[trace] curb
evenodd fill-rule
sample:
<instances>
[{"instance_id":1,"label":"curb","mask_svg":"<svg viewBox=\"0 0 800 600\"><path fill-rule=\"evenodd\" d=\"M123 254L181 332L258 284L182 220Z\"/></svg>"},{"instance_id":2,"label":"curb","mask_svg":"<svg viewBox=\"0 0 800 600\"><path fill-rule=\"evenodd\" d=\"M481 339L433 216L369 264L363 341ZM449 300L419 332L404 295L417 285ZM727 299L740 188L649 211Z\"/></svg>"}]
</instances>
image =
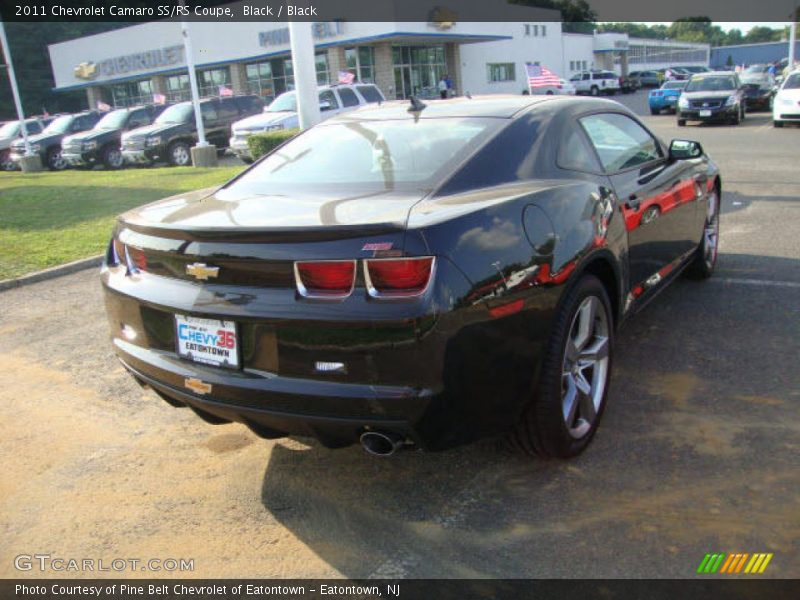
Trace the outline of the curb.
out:
<instances>
[{"instance_id":1,"label":"curb","mask_svg":"<svg viewBox=\"0 0 800 600\"><path fill-rule=\"evenodd\" d=\"M0 291L11 289L55 278L91 268L101 266L103 255L96 256L87 258L68 263L36 272L17 278L0 280Z\"/></svg>"}]
</instances>

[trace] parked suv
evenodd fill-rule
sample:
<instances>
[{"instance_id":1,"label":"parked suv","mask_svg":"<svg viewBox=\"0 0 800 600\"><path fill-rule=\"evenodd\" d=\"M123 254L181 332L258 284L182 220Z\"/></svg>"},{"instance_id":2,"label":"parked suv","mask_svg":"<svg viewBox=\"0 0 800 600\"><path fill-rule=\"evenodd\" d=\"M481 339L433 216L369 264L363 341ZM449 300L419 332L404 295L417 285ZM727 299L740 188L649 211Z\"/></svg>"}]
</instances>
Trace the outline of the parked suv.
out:
<instances>
[{"instance_id":1,"label":"parked suv","mask_svg":"<svg viewBox=\"0 0 800 600\"><path fill-rule=\"evenodd\" d=\"M19 121L15 120L4 123L0 127L0 167L4 170L12 170L16 168L16 163L10 159L11 147L14 141L22 139L22 131L19 125ZM27 133L30 136L41 133L46 124L38 118L30 118L25 121Z\"/></svg>"},{"instance_id":2,"label":"parked suv","mask_svg":"<svg viewBox=\"0 0 800 600\"><path fill-rule=\"evenodd\" d=\"M51 170L63 170L68 166L62 156L61 149L62 139L70 134L89 130L99 121L102 115L96 109L73 114L62 115L54 119L40 134L29 137L32 152L39 154L43 164ZM20 139L11 144L11 159L17 163L21 160L25 153L24 141Z\"/></svg>"},{"instance_id":3,"label":"parked suv","mask_svg":"<svg viewBox=\"0 0 800 600\"><path fill-rule=\"evenodd\" d=\"M162 160L177 166L186 166L191 164L190 148L196 144L198 140L193 104L187 101L170 106L156 118L153 124L126 132L122 137L122 154L126 162L137 164L150 164ZM259 113L263 108L263 101L256 95L206 99L200 101L200 109L207 141L220 149L228 146L232 124L245 116Z\"/></svg>"},{"instance_id":4,"label":"parked suv","mask_svg":"<svg viewBox=\"0 0 800 600\"><path fill-rule=\"evenodd\" d=\"M663 73L656 71L647 70L649 71L633 71L629 73L628 78L638 80L640 87L659 87L663 82Z\"/></svg>"},{"instance_id":5,"label":"parked suv","mask_svg":"<svg viewBox=\"0 0 800 600\"><path fill-rule=\"evenodd\" d=\"M249 117L233 124L230 145L233 152L246 163L252 162L247 140L250 135L272 130L293 128L298 126L296 93L292 91L279 95L262 114ZM372 84L354 84L352 85L327 85L318 87L318 93L322 119L324 120L338 114L352 110L369 103L379 103L386 100L378 87Z\"/></svg>"},{"instance_id":6,"label":"parked suv","mask_svg":"<svg viewBox=\"0 0 800 600\"><path fill-rule=\"evenodd\" d=\"M122 135L126 131L152 124L153 120L167 107L163 105L146 105L114 110L105 114L91 130L65 137L61 142L62 152L62 158L71 166L92 166L96 164L102 164L109 169L120 168L124 162L120 148Z\"/></svg>"},{"instance_id":7,"label":"parked suv","mask_svg":"<svg viewBox=\"0 0 800 600\"><path fill-rule=\"evenodd\" d=\"M576 88L577 94L589 94L596 97L602 93L613 95L620 90L619 76L615 73L611 71L596 70L594 71L583 71L573 76L570 80Z\"/></svg>"}]
</instances>

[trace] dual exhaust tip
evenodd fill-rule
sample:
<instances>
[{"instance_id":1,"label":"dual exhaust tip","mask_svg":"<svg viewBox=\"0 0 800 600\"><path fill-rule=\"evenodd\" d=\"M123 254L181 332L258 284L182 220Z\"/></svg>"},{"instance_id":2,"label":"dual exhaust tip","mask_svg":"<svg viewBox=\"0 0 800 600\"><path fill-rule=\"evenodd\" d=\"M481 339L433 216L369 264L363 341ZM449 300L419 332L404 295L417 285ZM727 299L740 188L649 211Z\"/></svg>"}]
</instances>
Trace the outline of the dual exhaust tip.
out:
<instances>
[{"instance_id":1,"label":"dual exhaust tip","mask_svg":"<svg viewBox=\"0 0 800 600\"><path fill-rule=\"evenodd\" d=\"M360 439L361 444L365 451L374 456L387 457L396 453L404 444L404 437L392 432L371 431L367 431L361 434Z\"/></svg>"}]
</instances>

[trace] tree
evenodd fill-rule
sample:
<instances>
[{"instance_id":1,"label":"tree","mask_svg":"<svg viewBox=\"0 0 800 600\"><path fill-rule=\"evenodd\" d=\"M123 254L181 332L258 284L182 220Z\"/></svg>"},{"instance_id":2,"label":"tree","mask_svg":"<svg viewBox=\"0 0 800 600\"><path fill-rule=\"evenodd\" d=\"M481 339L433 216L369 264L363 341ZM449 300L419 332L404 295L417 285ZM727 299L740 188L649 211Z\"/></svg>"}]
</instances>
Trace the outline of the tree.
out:
<instances>
[{"instance_id":1,"label":"tree","mask_svg":"<svg viewBox=\"0 0 800 600\"><path fill-rule=\"evenodd\" d=\"M778 41L781 39L781 31L779 30L763 26L753 26L744 37L744 43L756 43Z\"/></svg>"}]
</instances>

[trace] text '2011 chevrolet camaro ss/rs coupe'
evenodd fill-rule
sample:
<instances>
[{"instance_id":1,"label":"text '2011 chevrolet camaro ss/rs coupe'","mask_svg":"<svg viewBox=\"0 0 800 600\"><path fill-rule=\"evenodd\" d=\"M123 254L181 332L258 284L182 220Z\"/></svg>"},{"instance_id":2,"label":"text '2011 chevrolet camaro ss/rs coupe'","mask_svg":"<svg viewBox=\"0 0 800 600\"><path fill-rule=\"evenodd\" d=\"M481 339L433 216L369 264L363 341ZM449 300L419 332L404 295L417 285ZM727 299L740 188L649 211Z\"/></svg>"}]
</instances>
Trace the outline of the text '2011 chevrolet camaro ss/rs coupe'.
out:
<instances>
[{"instance_id":1,"label":"text '2011 chevrolet camaro ss/rs coupe'","mask_svg":"<svg viewBox=\"0 0 800 600\"><path fill-rule=\"evenodd\" d=\"M291 139L219 189L175 196L121 215L101 272L115 352L132 375L174 406L188 406L210 423L241 421L262 437L313 436L329 448L360 442L372 454L387 455L404 446L439 449L503 433L524 450L559 457L575 456L589 444L605 407L617 326L684 270L700 278L710 276L716 263L721 182L718 170L696 142L677 140L666 146L621 105L609 100L560 97L488 97L419 103L391 102L335 117Z\"/></svg>"}]
</instances>

